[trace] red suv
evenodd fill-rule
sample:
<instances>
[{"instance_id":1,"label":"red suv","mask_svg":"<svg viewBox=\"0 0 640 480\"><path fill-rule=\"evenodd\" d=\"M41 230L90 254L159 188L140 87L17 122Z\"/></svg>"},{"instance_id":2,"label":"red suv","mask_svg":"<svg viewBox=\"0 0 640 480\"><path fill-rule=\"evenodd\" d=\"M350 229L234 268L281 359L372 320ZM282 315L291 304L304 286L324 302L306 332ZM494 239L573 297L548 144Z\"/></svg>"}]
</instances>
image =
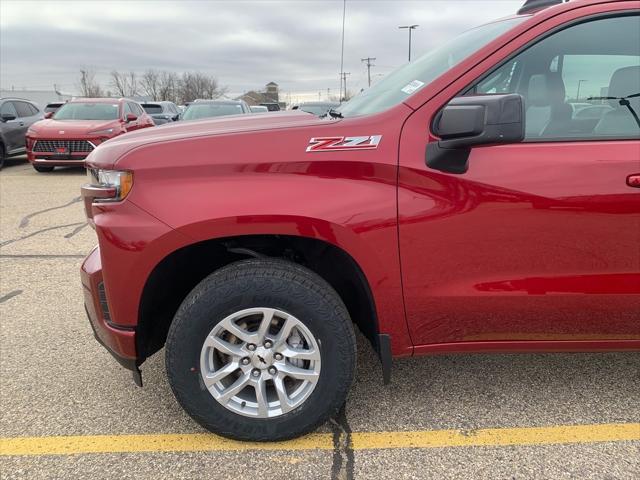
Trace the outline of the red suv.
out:
<instances>
[{"instance_id":1,"label":"red suv","mask_svg":"<svg viewBox=\"0 0 640 480\"><path fill-rule=\"evenodd\" d=\"M128 99L96 98L79 98L63 104L56 112L47 113L45 119L31 126L27 132L27 156L37 172L51 172L55 166L74 165L83 165L86 158L98 145L107 140L123 133L155 125L152 119L137 102Z\"/></svg>"},{"instance_id":2,"label":"red suv","mask_svg":"<svg viewBox=\"0 0 640 480\"><path fill-rule=\"evenodd\" d=\"M335 413L344 402L352 381L356 356L355 327L367 337L379 355L385 380L389 379L392 357L459 352L508 352L640 350L640 1L586 0L545 7L529 1L519 14L472 30L401 68L323 118L295 112L283 112L276 120L258 115L188 122L128 135L98 147L87 160L90 178L83 191L87 215L97 231L99 245L85 260L82 271L86 308L97 339L141 382L139 364L165 346L166 370L177 400L196 421L214 432L239 440L282 440L308 432Z\"/></svg>"}]
</instances>

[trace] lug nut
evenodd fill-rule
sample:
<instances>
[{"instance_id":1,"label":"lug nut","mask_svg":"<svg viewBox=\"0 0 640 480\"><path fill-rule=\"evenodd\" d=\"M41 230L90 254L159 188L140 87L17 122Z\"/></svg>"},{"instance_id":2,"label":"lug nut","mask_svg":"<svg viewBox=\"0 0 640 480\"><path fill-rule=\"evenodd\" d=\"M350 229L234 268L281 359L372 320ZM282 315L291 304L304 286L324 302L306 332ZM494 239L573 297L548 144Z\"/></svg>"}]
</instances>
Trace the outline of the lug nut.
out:
<instances>
[{"instance_id":1,"label":"lug nut","mask_svg":"<svg viewBox=\"0 0 640 480\"><path fill-rule=\"evenodd\" d=\"M277 369L274 367L270 367L268 370L269 374L274 375L277 373Z\"/></svg>"},{"instance_id":2,"label":"lug nut","mask_svg":"<svg viewBox=\"0 0 640 480\"><path fill-rule=\"evenodd\" d=\"M272 342L267 340L266 342L265 340L264 347L267 348L271 348L273 344L272 343Z\"/></svg>"},{"instance_id":3,"label":"lug nut","mask_svg":"<svg viewBox=\"0 0 640 480\"><path fill-rule=\"evenodd\" d=\"M248 344L247 348L249 349L247 350L254 351L256 349L256 345L252 344Z\"/></svg>"},{"instance_id":4,"label":"lug nut","mask_svg":"<svg viewBox=\"0 0 640 480\"><path fill-rule=\"evenodd\" d=\"M260 375L260 370L256 369L255 369L252 371L252 375L255 377L259 377Z\"/></svg>"},{"instance_id":5,"label":"lug nut","mask_svg":"<svg viewBox=\"0 0 640 480\"><path fill-rule=\"evenodd\" d=\"M245 357L245 358L242 359L241 363L244 365L248 365L250 363L250 359Z\"/></svg>"},{"instance_id":6,"label":"lug nut","mask_svg":"<svg viewBox=\"0 0 640 480\"><path fill-rule=\"evenodd\" d=\"M279 361L283 359L283 355L280 353L276 353L274 356L275 360L278 360Z\"/></svg>"}]
</instances>

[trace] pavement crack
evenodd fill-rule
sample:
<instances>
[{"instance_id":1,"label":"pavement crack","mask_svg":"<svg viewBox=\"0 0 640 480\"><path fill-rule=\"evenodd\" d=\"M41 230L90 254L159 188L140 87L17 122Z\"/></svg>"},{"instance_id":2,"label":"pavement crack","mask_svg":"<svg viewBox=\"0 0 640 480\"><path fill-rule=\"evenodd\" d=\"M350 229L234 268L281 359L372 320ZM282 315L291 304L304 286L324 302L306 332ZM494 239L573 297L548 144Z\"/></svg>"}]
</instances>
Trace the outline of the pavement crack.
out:
<instances>
[{"instance_id":1,"label":"pavement crack","mask_svg":"<svg viewBox=\"0 0 640 480\"><path fill-rule=\"evenodd\" d=\"M19 295L23 293L23 290L15 290L1 297L0 298L0 304L5 302L14 297Z\"/></svg>"},{"instance_id":2,"label":"pavement crack","mask_svg":"<svg viewBox=\"0 0 640 480\"><path fill-rule=\"evenodd\" d=\"M38 215L52 211L58 209L66 208L67 207L82 200L82 196L79 196L62 205L48 208L31 213L23 217L20 222L19 228L25 228L29 223L30 219Z\"/></svg>"},{"instance_id":3,"label":"pavement crack","mask_svg":"<svg viewBox=\"0 0 640 480\"><path fill-rule=\"evenodd\" d=\"M39 234L49 231L63 228L76 227L80 225L84 225L86 222L78 222L70 224L49 227L45 228L31 233L27 235L13 239L7 240L3 242L0 242L0 248L5 246L16 242L21 241Z\"/></svg>"},{"instance_id":4,"label":"pavement crack","mask_svg":"<svg viewBox=\"0 0 640 480\"><path fill-rule=\"evenodd\" d=\"M331 471L331 480L352 480L355 478L354 473L354 455L352 437L351 438L352 431L346 416L346 403L340 410L336 416L330 419L331 427L333 435L333 459Z\"/></svg>"},{"instance_id":5,"label":"pavement crack","mask_svg":"<svg viewBox=\"0 0 640 480\"><path fill-rule=\"evenodd\" d=\"M77 227L71 232L63 236L66 238L70 238L77 234L79 232L88 225L88 223L84 223L84 224Z\"/></svg>"}]
</instances>

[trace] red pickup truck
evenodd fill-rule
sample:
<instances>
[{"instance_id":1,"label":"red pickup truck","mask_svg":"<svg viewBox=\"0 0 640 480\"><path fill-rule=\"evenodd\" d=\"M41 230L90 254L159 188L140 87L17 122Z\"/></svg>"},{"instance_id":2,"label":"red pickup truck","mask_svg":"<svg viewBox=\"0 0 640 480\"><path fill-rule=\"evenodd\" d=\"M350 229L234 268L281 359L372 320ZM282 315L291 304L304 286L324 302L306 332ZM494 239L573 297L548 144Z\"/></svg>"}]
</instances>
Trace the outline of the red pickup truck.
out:
<instances>
[{"instance_id":1,"label":"red pickup truck","mask_svg":"<svg viewBox=\"0 0 640 480\"><path fill-rule=\"evenodd\" d=\"M640 1L585 0L546 6L530 0L517 15L473 29L403 67L322 118L293 112L187 122L126 134L100 145L87 157L89 183L82 188L87 215L100 241L81 267L86 309L97 338L141 382L139 364L165 346L167 374L178 401L197 422L214 432L237 439L280 440L309 432L336 412L344 403L353 378L356 355L355 328L360 330L380 356L385 381L389 379L392 357L459 352L506 352L640 350Z\"/></svg>"}]
</instances>

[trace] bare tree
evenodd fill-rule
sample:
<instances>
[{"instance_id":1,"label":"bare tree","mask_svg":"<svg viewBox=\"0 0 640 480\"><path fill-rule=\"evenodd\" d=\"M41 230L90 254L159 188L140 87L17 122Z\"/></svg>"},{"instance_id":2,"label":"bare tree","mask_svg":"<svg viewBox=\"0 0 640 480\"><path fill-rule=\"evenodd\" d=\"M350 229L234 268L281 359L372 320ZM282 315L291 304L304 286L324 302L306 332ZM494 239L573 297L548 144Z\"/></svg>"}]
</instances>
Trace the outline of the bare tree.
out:
<instances>
[{"instance_id":1,"label":"bare tree","mask_svg":"<svg viewBox=\"0 0 640 480\"><path fill-rule=\"evenodd\" d=\"M163 71L159 72L158 85L158 92L156 100L178 102L179 78L177 74L173 72Z\"/></svg>"},{"instance_id":2,"label":"bare tree","mask_svg":"<svg viewBox=\"0 0 640 480\"><path fill-rule=\"evenodd\" d=\"M153 100L159 100L160 74L155 70L151 69L148 70L142 75L139 83L143 93L148 96Z\"/></svg>"},{"instance_id":3,"label":"bare tree","mask_svg":"<svg viewBox=\"0 0 640 480\"><path fill-rule=\"evenodd\" d=\"M95 72L91 68L87 67L82 67L80 70L80 77L78 87L80 91L82 97L102 97L102 89L98 82L95 79Z\"/></svg>"},{"instance_id":4,"label":"bare tree","mask_svg":"<svg viewBox=\"0 0 640 480\"><path fill-rule=\"evenodd\" d=\"M180 102L189 102L198 98L211 99L215 99L220 97L226 92L226 88L220 87L216 77L208 76L199 72L184 72L180 78L179 91Z\"/></svg>"},{"instance_id":5,"label":"bare tree","mask_svg":"<svg viewBox=\"0 0 640 480\"><path fill-rule=\"evenodd\" d=\"M116 95L123 97L131 97L138 94L138 81L135 72L131 71L128 73L122 73L114 69L111 73L111 86L114 88Z\"/></svg>"}]
</instances>

